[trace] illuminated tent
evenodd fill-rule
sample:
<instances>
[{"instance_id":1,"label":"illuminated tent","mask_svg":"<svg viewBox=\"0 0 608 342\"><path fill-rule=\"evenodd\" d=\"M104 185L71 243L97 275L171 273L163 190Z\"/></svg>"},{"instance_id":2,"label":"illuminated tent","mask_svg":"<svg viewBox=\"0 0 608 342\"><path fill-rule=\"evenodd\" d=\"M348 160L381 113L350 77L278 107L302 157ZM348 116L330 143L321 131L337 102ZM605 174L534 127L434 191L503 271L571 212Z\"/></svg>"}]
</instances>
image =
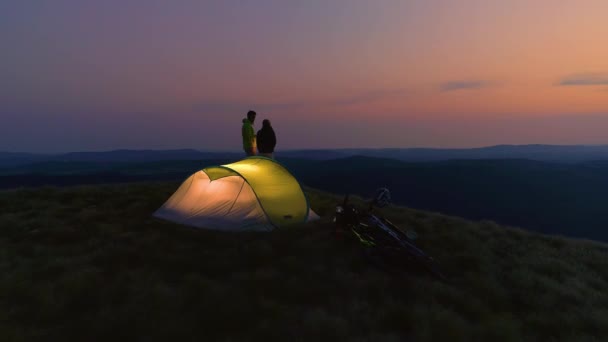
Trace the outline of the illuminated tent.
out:
<instances>
[{"instance_id":1,"label":"illuminated tent","mask_svg":"<svg viewBox=\"0 0 608 342\"><path fill-rule=\"evenodd\" d=\"M311 209L299 183L284 167L272 159L261 157L249 157L240 161L226 165L209 167L197 172L190 176L153 216L178 223L196 227L230 231L267 231L292 224L307 222L319 218Z\"/></svg>"}]
</instances>

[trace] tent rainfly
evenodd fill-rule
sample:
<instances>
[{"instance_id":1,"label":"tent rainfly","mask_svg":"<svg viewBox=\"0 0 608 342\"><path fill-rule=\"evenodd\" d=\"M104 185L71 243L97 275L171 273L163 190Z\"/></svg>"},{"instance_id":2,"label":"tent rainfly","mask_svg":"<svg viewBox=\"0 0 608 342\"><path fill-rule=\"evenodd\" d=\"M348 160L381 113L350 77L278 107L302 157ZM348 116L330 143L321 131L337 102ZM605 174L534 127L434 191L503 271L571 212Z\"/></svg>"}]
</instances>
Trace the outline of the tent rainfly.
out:
<instances>
[{"instance_id":1,"label":"tent rainfly","mask_svg":"<svg viewBox=\"0 0 608 342\"><path fill-rule=\"evenodd\" d=\"M247 158L231 164L209 167L195 173L185 180L175 193L154 213L155 217L190 226L227 231L269 231L275 228L311 221L319 218L311 209L299 183L283 166L272 159L258 156Z\"/></svg>"}]
</instances>

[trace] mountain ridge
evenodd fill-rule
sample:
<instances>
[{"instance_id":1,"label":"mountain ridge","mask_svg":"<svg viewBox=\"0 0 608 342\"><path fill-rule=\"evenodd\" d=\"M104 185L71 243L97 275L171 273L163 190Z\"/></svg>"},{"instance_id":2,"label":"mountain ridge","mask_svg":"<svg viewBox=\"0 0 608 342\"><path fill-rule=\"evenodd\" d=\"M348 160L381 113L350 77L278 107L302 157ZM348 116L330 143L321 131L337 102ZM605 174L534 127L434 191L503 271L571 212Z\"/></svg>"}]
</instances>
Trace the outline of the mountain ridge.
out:
<instances>
[{"instance_id":1,"label":"mountain ridge","mask_svg":"<svg viewBox=\"0 0 608 342\"><path fill-rule=\"evenodd\" d=\"M568 163L596 160L608 160L608 145L564 145L529 144L525 145L500 145L472 148L434 148L430 147L402 148L354 148L332 149L301 149L279 150L274 153L280 157L298 158L313 160L326 160L358 155L395 159L406 161L432 161L456 159L529 159L547 161L570 162ZM243 156L242 152L230 151L208 151L189 148L163 150L145 149L141 150L133 149L120 149L105 151L84 151L54 154L43 154L12 152L0 152L0 167L11 164L22 165L30 161L57 160L88 161L138 161L198 159L238 158Z\"/></svg>"}]
</instances>

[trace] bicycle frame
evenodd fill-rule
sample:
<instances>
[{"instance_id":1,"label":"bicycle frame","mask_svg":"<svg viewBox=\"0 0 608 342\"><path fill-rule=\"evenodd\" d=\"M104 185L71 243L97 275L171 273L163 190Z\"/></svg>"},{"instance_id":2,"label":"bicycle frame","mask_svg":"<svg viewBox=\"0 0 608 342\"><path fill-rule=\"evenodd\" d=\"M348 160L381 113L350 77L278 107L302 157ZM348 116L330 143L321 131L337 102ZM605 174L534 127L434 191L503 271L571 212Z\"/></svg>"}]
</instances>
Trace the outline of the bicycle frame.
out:
<instances>
[{"instance_id":1,"label":"bicycle frame","mask_svg":"<svg viewBox=\"0 0 608 342\"><path fill-rule=\"evenodd\" d=\"M379 218L373 214L368 214L372 224L380 228L387 233L397 241L403 247L414 253L418 257L427 258L428 256L420 249L408 241L404 241L404 239L392 228L388 226ZM400 230L399 233L403 234Z\"/></svg>"}]
</instances>

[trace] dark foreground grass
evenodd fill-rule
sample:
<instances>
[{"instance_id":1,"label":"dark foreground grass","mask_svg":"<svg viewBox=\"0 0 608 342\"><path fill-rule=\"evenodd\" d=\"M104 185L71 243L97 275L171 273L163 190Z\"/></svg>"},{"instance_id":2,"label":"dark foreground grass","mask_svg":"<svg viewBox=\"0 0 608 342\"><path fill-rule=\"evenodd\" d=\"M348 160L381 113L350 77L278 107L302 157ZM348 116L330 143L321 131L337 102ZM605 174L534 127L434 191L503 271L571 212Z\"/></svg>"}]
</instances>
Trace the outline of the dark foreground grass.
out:
<instances>
[{"instance_id":1,"label":"dark foreground grass","mask_svg":"<svg viewBox=\"0 0 608 342\"><path fill-rule=\"evenodd\" d=\"M324 219L316 223L268 233L232 234L186 228L155 219L150 216L177 187L175 183L85 187L65 189L48 188L0 192L0 341L236 341L259 340L298 341L428 341L562 341L602 341L608 339L608 247L603 244L543 236L497 226L490 222L475 222L402 208L387 209L384 213L397 223L414 228L418 232L420 245L437 258L450 278L449 283L437 282L426 276L401 272L389 275L367 264L358 246L332 238L329 219L338 197L309 190L312 206Z\"/></svg>"}]
</instances>

